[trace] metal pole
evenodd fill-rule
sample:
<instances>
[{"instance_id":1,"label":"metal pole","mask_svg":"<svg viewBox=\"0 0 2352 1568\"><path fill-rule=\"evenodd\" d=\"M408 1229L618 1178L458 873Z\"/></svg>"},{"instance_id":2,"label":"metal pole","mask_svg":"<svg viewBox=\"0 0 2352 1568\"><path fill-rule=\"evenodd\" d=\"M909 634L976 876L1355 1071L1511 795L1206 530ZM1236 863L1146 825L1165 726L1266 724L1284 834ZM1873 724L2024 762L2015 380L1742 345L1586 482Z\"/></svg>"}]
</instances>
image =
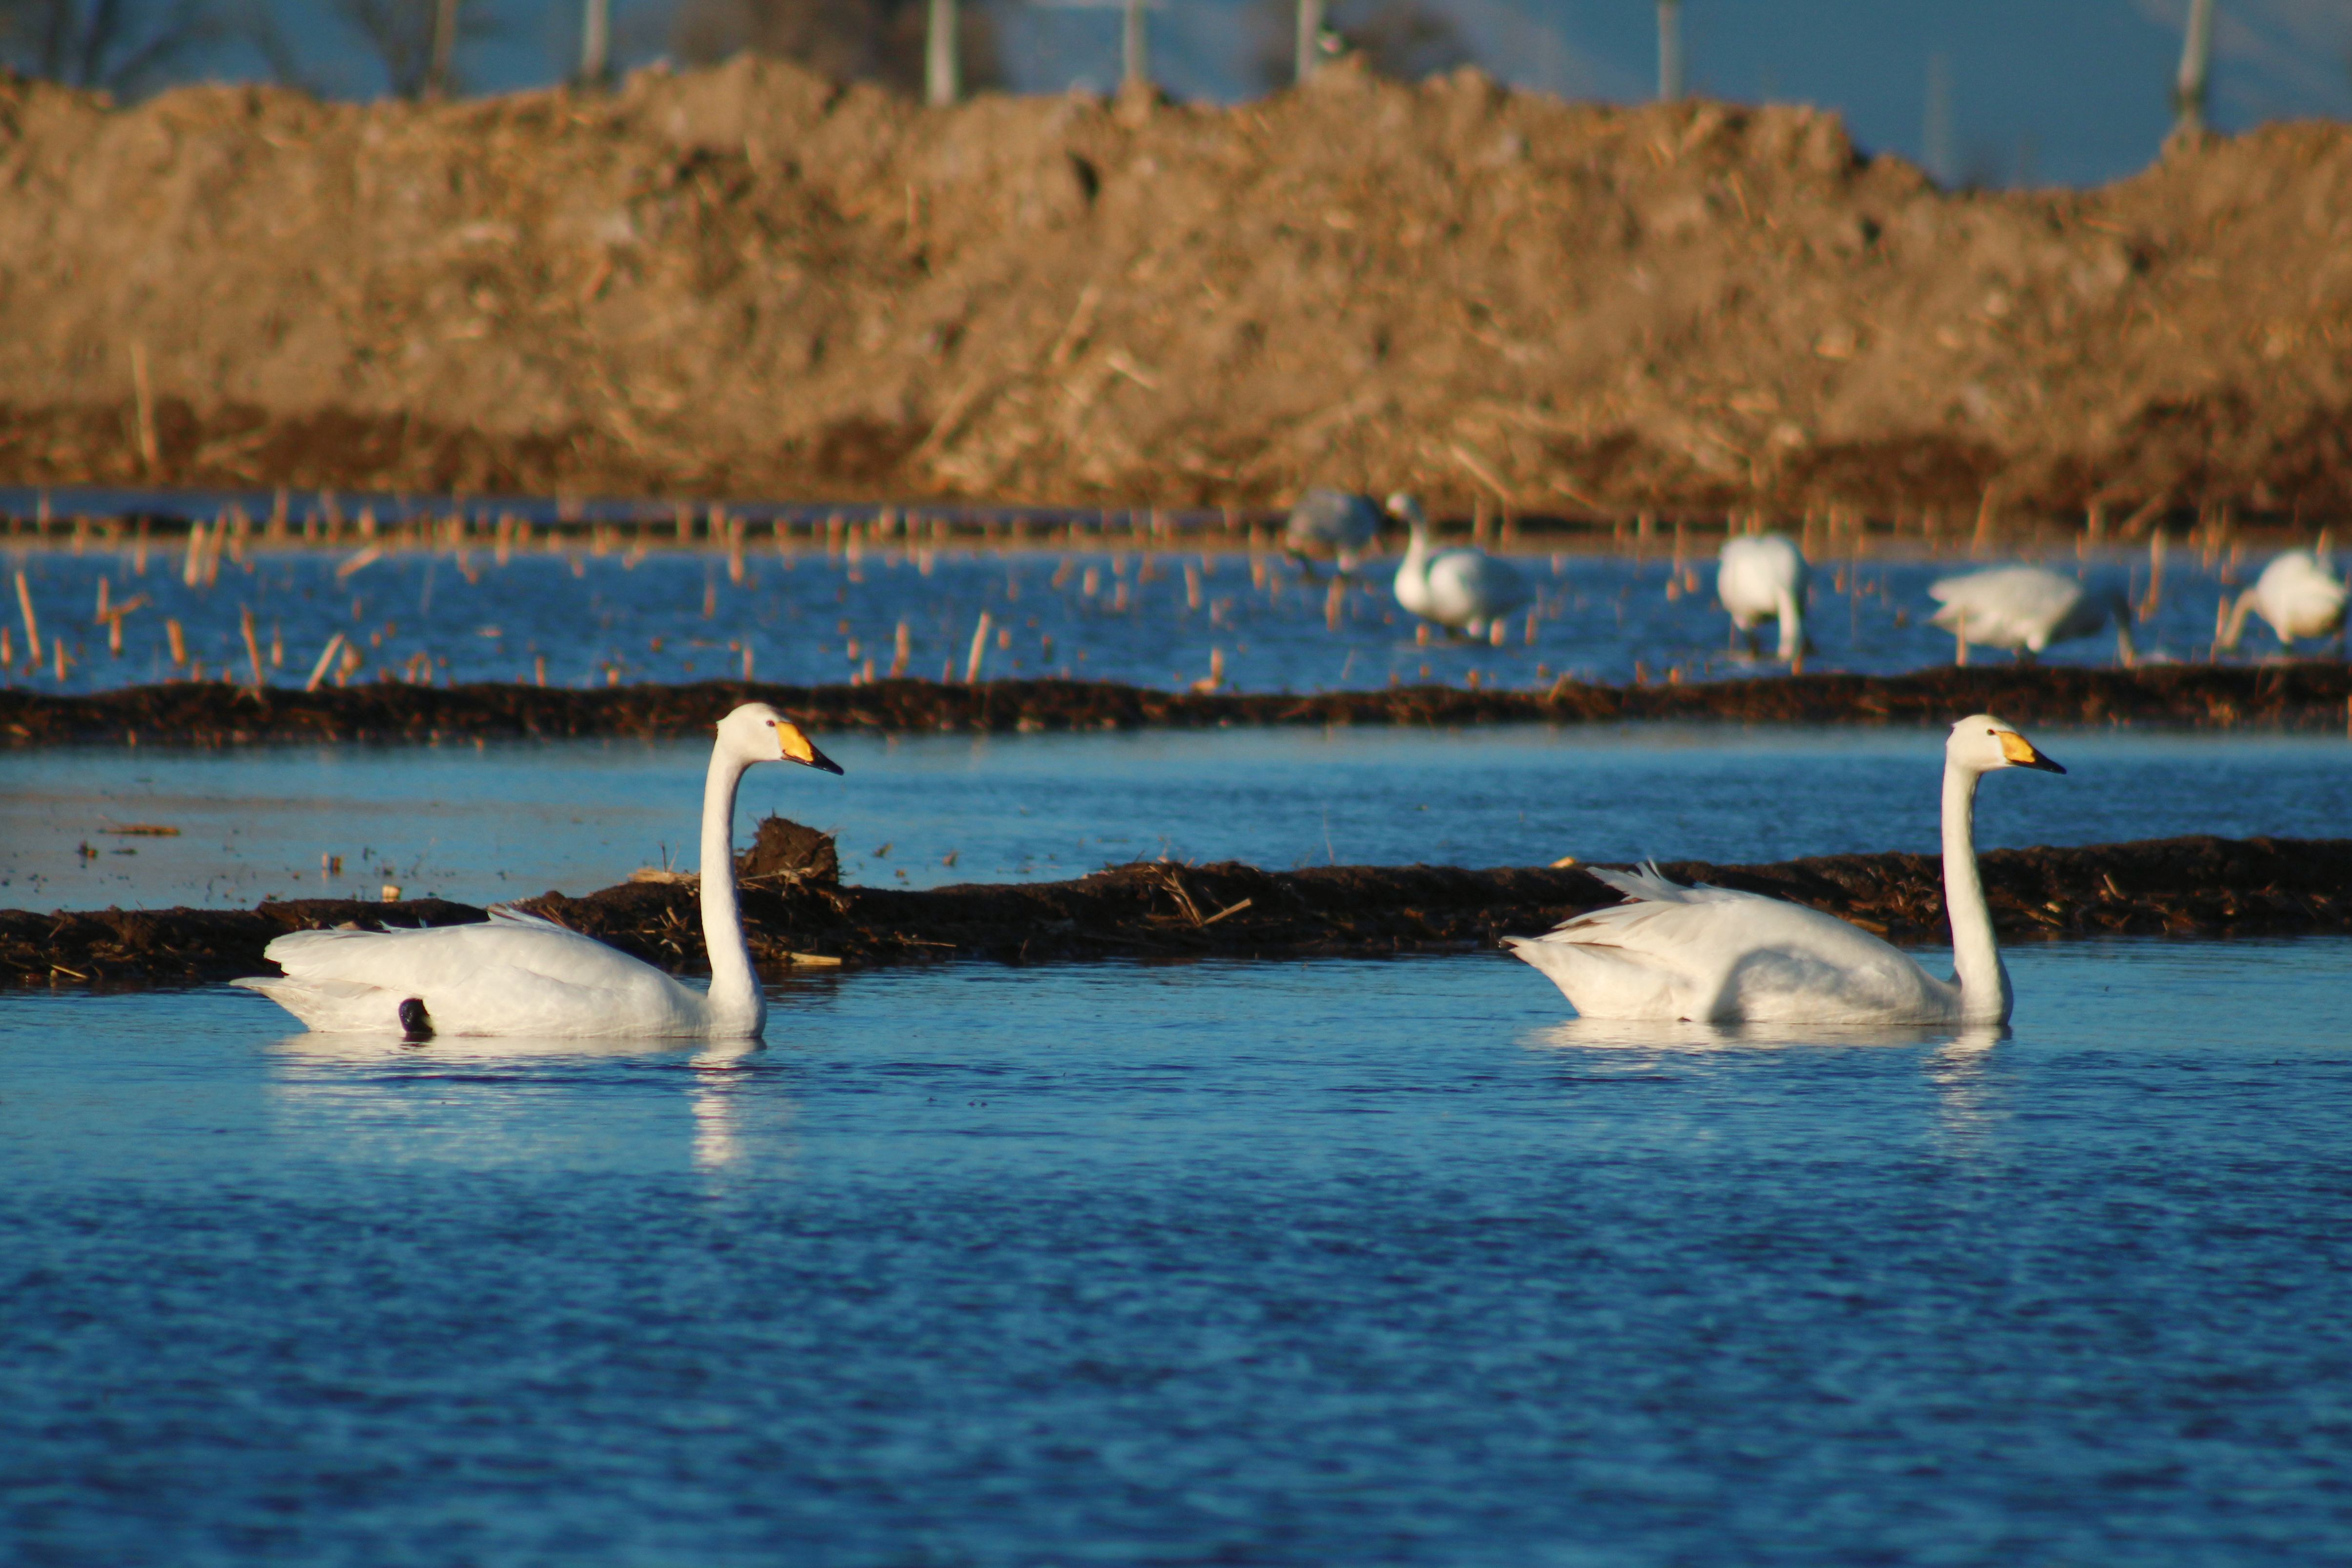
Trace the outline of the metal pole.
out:
<instances>
[{"instance_id":1,"label":"metal pole","mask_svg":"<svg viewBox=\"0 0 2352 1568\"><path fill-rule=\"evenodd\" d=\"M1145 0L1125 0L1122 41L1123 85L1130 89L1148 86L1150 81L1148 25Z\"/></svg>"},{"instance_id":2,"label":"metal pole","mask_svg":"<svg viewBox=\"0 0 2352 1568\"><path fill-rule=\"evenodd\" d=\"M581 79L585 83L593 85L604 83L609 78L610 0L584 0L580 70Z\"/></svg>"},{"instance_id":3,"label":"metal pole","mask_svg":"<svg viewBox=\"0 0 2352 1568\"><path fill-rule=\"evenodd\" d=\"M1948 56L1938 50L1928 57L1922 131L1922 162L1927 174L1940 185L1952 186L1958 179L1957 135Z\"/></svg>"},{"instance_id":4,"label":"metal pole","mask_svg":"<svg viewBox=\"0 0 2352 1568\"><path fill-rule=\"evenodd\" d=\"M429 68L425 89L426 96L436 98L448 97L451 85L459 0L437 0L434 15Z\"/></svg>"},{"instance_id":5,"label":"metal pole","mask_svg":"<svg viewBox=\"0 0 2352 1568\"><path fill-rule=\"evenodd\" d=\"M1325 22L1324 0L1297 0L1296 81L1303 86L1314 74L1319 57L1320 42Z\"/></svg>"},{"instance_id":6,"label":"metal pole","mask_svg":"<svg viewBox=\"0 0 2352 1568\"><path fill-rule=\"evenodd\" d=\"M1678 101L1685 94L1685 72L1680 20L1681 0L1657 0L1658 58L1658 99L1666 102Z\"/></svg>"},{"instance_id":7,"label":"metal pole","mask_svg":"<svg viewBox=\"0 0 2352 1568\"><path fill-rule=\"evenodd\" d=\"M936 107L957 103L961 94L960 37L957 0L929 0L925 62L925 95L927 103Z\"/></svg>"},{"instance_id":8,"label":"metal pole","mask_svg":"<svg viewBox=\"0 0 2352 1568\"><path fill-rule=\"evenodd\" d=\"M2211 38L2214 16L2213 0L2191 0L2184 39L2184 46L2174 90L2175 134L2201 132L2205 128L2205 115L2208 102Z\"/></svg>"}]
</instances>

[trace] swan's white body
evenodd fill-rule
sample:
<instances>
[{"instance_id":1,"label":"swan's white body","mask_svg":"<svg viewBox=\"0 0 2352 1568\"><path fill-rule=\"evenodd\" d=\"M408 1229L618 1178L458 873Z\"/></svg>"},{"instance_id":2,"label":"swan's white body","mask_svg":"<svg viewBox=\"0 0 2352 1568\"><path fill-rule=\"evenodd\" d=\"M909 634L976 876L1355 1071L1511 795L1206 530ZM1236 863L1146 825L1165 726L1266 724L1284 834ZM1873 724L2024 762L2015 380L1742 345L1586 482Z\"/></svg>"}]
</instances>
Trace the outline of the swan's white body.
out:
<instances>
[{"instance_id":1,"label":"swan's white body","mask_svg":"<svg viewBox=\"0 0 2352 1568\"><path fill-rule=\"evenodd\" d=\"M1810 583L1810 570L1799 547L1781 533L1768 533L1729 538L1720 551L1717 584L1719 599L1751 653L1755 651L1755 629L1766 621L1778 621L1780 658L1795 663L1801 659L1804 647L1803 614Z\"/></svg>"},{"instance_id":2,"label":"swan's white body","mask_svg":"<svg viewBox=\"0 0 2352 1568\"><path fill-rule=\"evenodd\" d=\"M316 930L282 935L265 949L285 976L236 980L279 1003L315 1032L401 1033L403 1003L421 1002L432 1033L475 1036L686 1038L756 1040L764 1026L765 1003L742 930L734 883L730 830L737 789L744 771L760 761L788 760L839 773L791 722L762 703L735 708L720 724L707 778L701 839L700 905L712 976L707 991L688 987L658 969L590 937L536 916L496 908L487 923L407 930Z\"/></svg>"},{"instance_id":3,"label":"swan's white body","mask_svg":"<svg viewBox=\"0 0 2352 1568\"><path fill-rule=\"evenodd\" d=\"M2298 639L2321 639L2346 631L2347 588L2312 551L2289 550L2274 558L2266 566L2252 587L2239 598L2220 644L2225 651L2238 648L2249 612L2260 614L2289 651Z\"/></svg>"},{"instance_id":4,"label":"swan's white body","mask_svg":"<svg viewBox=\"0 0 2352 1568\"><path fill-rule=\"evenodd\" d=\"M1342 570L1351 569L1363 551L1378 538L1383 521L1381 509L1370 497L1330 489L1309 489L1290 512L1286 526L1286 542L1291 549L1302 552L1316 546L1330 549Z\"/></svg>"},{"instance_id":5,"label":"swan's white body","mask_svg":"<svg viewBox=\"0 0 2352 1568\"><path fill-rule=\"evenodd\" d=\"M1991 1024L2007 1022L2014 998L1996 944L1973 848L1973 803L1982 773L2014 765L2063 772L2001 720L1981 715L1958 721L1948 741L1942 800L1943 869L1957 971L1948 982L1931 976L1906 953L1844 920L1782 900L1706 886L1681 887L1651 872L1593 873L1628 896L1626 904L1574 917L1543 936L1506 938L1506 946L1550 977L1583 1017L1612 1019L1824 1024Z\"/></svg>"},{"instance_id":6,"label":"swan's white body","mask_svg":"<svg viewBox=\"0 0 2352 1568\"><path fill-rule=\"evenodd\" d=\"M1425 516L1414 497L1400 493L1390 497L1389 507L1409 524L1412 543L1394 580L1394 593L1400 604L1411 613L1474 636L1484 635L1491 624L1528 603L1533 593L1516 568L1473 547L1433 549Z\"/></svg>"},{"instance_id":7,"label":"swan's white body","mask_svg":"<svg viewBox=\"0 0 2352 1568\"><path fill-rule=\"evenodd\" d=\"M2117 631L2119 658L2128 665L2136 660L2129 606L2118 592L2094 592L2080 581L2043 568L2016 565L1939 580L1927 591L1943 606L1932 615L1933 623L1955 633L1963 653L1969 643L2010 650L2029 660L2053 644L2095 634L2112 621Z\"/></svg>"}]
</instances>

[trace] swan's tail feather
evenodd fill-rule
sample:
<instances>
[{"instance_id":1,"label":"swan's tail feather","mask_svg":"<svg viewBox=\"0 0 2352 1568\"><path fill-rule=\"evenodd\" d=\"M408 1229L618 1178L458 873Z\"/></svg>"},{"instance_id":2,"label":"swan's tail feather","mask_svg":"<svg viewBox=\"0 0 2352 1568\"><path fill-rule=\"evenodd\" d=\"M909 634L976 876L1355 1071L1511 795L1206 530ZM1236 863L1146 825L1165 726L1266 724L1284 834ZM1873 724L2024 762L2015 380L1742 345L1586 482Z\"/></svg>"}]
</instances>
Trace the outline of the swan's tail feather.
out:
<instances>
[{"instance_id":1,"label":"swan's tail feather","mask_svg":"<svg viewBox=\"0 0 2352 1568\"><path fill-rule=\"evenodd\" d=\"M569 935L579 935L573 929L541 914L521 910L506 904L489 905L486 912L491 922L509 924L561 932Z\"/></svg>"},{"instance_id":2,"label":"swan's tail feather","mask_svg":"<svg viewBox=\"0 0 2352 1568\"><path fill-rule=\"evenodd\" d=\"M1627 902L1654 902L1674 904L1697 902L1694 894L1706 890L1676 884L1665 877L1654 859L1631 871L1620 872L1591 867L1591 875L1626 896Z\"/></svg>"},{"instance_id":3,"label":"swan's tail feather","mask_svg":"<svg viewBox=\"0 0 2352 1568\"><path fill-rule=\"evenodd\" d=\"M286 1009L309 1029L320 1032L371 1031L398 1028L396 1012L383 988L358 982L288 977L238 977L229 983L257 992Z\"/></svg>"}]
</instances>

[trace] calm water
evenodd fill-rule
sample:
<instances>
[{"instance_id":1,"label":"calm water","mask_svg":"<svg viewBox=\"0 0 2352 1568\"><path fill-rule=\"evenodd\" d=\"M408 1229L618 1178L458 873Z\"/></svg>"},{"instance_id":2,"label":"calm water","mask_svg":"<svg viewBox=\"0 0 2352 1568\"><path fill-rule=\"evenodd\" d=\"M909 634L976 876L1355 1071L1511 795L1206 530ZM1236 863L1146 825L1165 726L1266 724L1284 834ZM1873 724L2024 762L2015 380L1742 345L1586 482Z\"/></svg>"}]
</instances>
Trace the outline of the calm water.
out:
<instances>
[{"instance_id":1,"label":"calm water","mask_svg":"<svg viewBox=\"0 0 2352 1568\"><path fill-rule=\"evenodd\" d=\"M776 766L748 776L738 835L769 810L836 831L849 877L919 887L976 880L1057 879L1158 853L1287 867L1304 862L1510 864L1663 856L1754 862L1851 850L1936 849L1940 736L1928 733L1632 727L1549 729L1275 731L992 737L825 738L845 779ZM249 905L265 895L375 894L387 871L407 892L480 902L560 888L577 894L665 858L691 867L707 747L615 741L450 747L318 747L197 752L110 747L0 754L0 906ZM2339 738L2042 732L2071 774L2000 776L1987 783L1978 829L1985 846L2098 842L2188 833L2337 837L2352 819L2352 746ZM130 822L181 826L180 838L124 837L106 831ZM321 874L321 853L343 856L341 874Z\"/></svg>"},{"instance_id":2,"label":"calm water","mask_svg":"<svg viewBox=\"0 0 2352 1568\"><path fill-rule=\"evenodd\" d=\"M2036 946L2011 956L2023 1004L2010 1040L1747 1037L1571 1025L1540 977L1497 955L1381 964L879 973L779 992L774 1042L757 1054L289 1040L268 1003L226 991L0 999L0 1540L11 1563L89 1564L1011 1564L2321 1563L2352 1552L2352 1144L2351 946L2313 942Z\"/></svg>"},{"instance_id":3,"label":"calm water","mask_svg":"<svg viewBox=\"0 0 2352 1568\"><path fill-rule=\"evenodd\" d=\"M888 550L753 554L738 583L722 555L520 554L502 566L486 551L362 555L279 551L222 563L215 580L190 587L180 559L157 550L141 571L132 551L15 551L46 633L63 636L71 657L62 684L50 660L28 674L21 653L6 677L45 690L99 690L195 673L173 663L166 621L181 623L185 654L212 677L249 678L241 618L249 611L273 681L299 685L335 632L357 644L364 680L386 671L446 682L533 680L566 686L742 674L789 683L830 683L891 667L903 625L912 676L965 673L980 615L990 615L982 675L1070 674L1171 688L1205 677L1218 654L1229 680L1248 690L1315 690L1466 678L1527 686L1563 671L1613 683L1677 668L1697 676L1776 669L1727 657L1727 622L1715 601L1713 558L1694 558L1680 579L1671 559L1567 555L1517 557L1542 593L1531 643L1522 616L1505 647L1421 643L1390 591L1393 561L1338 596L1281 556ZM1927 623L1932 581L1999 561L1821 560L1811 621L1818 668L1893 673L1950 662L1953 640ZM2212 643L2216 606L2263 559L2207 569L2183 551L2169 561L2160 613L2137 634L2151 657L2201 660ZM2115 555L2083 563L2068 553L2051 564L2137 596L2147 571L2144 558ZM92 620L102 578L113 606L143 595L148 602L125 619L120 655ZM2105 663L2115 657L2112 634L2053 649L2053 662ZM2259 626L2246 643L2247 657L2276 652Z\"/></svg>"}]
</instances>

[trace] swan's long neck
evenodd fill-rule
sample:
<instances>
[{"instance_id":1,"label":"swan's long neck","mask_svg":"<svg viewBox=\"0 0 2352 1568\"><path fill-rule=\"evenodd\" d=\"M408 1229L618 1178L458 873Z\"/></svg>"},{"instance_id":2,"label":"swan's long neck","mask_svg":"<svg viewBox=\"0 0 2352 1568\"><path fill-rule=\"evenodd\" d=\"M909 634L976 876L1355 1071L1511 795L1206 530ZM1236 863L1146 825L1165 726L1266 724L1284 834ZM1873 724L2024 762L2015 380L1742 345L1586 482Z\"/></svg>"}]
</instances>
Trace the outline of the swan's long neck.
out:
<instances>
[{"instance_id":1,"label":"swan's long neck","mask_svg":"<svg viewBox=\"0 0 2352 1568\"><path fill-rule=\"evenodd\" d=\"M726 1038L757 1037L764 1023L765 1003L742 928L733 873L731 825L738 787L747 765L715 749L708 775L701 831L699 894L704 935L711 972L708 998L712 1035Z\"/></svg>"},{"instance_id":2,"label":"swan's long neck","mask_svg":"<svg viewBox=\"0 0 2352 1568\"><path fill-rule=\"evenodd\" d=\"M1948 759L1944 776L1941 810L1943 868L1948 913L1954 942L1955 978L1959 988L1962 1019L1973 1022L2006 1022L2013 1000L2009 978L2000 960L1980 877L1973 841L1973 807L1980 773Z\"/></svg>"},{"instance_id":3,"label":"swan's long neck","mask_svg":"<svg viewBox=\"0 0 2352 1568\"><path fill-rule=\"evenodd\" d=\"M2223 650L2235 651L2240 645L2248 616L2254 608L2258 599L2257 591L2250 589L2240 596L2231 614L2219 644Z\"/></svg>"},{"instance_id":4,"label":"swan's long neck","mask_svg":"<svg viewBox=\"0 0 2352 1568\"><path fill-rule=\"evenodd\" d=\"M1802 599L1800 592L1783 588L1777 594L1780 652L1781 657L1794 661L1801 657L1804 643Z\"/></svg>"}]
</instances>

